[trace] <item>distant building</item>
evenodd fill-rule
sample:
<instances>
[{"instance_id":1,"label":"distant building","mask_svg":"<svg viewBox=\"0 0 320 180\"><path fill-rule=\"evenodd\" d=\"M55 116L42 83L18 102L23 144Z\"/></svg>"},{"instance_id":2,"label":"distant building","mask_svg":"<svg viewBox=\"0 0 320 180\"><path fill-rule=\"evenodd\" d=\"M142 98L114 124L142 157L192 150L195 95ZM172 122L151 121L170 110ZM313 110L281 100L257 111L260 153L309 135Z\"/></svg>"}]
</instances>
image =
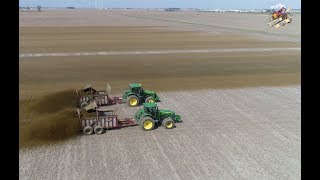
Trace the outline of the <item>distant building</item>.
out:
<instances>
[{"instance_id":1,"label":"distant building","mask_svg":"<svg viewBox=\"0 0 320 180\"><path fill-rule=\"evenodd\" d=\"M165 11L180 11L182 9L178 8L165 8Z\"/></svg>"},{"instance_id":2,"label":"distant building","mask_svg":"<svg viewBox=\"0 0 320 180\"><path fill-rule=\"evenodd\" d=\"M33 8L28 7L19 7L19 11L29 11Z\"/></svg>"}]
</instances>

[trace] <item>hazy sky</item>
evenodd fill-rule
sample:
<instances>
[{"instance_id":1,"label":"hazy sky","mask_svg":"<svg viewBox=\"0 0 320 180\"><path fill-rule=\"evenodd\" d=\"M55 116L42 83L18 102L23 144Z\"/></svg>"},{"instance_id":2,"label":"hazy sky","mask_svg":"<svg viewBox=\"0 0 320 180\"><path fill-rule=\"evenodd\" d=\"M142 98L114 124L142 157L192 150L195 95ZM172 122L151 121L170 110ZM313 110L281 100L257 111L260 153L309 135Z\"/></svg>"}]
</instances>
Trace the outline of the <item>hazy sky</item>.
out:
<instances>
[{"instance_id":1,"label":"hazy sky","mask_svg":"<svg viewBox=\"0 0 320 180\"><path fill-rule=\"evenodd\" d=\"M35 6L40 5L44 7L65 7L69 6L78 7L103 7L101 6L108 8L112 7L117 8L117 7L124 8L126 7L131 8L166 8L170 7L187 8L196 8L213 9L217 8L224 9L255 9L269 8L280 3L294 9L301 9L301 0L20 0L19 2L20 6Z\"/></svg>"}]
</instances>

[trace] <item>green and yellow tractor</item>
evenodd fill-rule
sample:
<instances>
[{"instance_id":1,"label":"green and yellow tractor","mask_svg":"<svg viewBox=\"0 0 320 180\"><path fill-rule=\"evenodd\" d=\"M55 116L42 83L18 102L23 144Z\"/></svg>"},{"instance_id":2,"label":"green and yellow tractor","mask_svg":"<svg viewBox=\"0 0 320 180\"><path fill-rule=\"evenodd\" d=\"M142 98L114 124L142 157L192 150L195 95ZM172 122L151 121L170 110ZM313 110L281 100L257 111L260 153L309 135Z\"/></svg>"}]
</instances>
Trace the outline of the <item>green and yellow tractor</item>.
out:
<instances>
[{"instance_id":1,"label":"green and yellow tractor","mask_svg":"<svg viewBox=\"0 0 320 180\"><path fill-rule=\"evenodd\" d=\"M143 103L143 108L140 109L135 115L135 120L137 124L139 124L144 131L149 131L153 129L154 129L155 125L161 125L165 127L167 129L171 129L175 127L175 123L177 123L182 122L181 117L180 115L176 115L174 111L168 110L159 110L157 104L155 103Z\"/></svg>"},{"instance_id":2,"label":"green and yellow tractor","mask_svg":"<svg viewBox=\"0 0 320 180\"><path fill-rule=\"evenodd\" d=\"M127 103L129 107L134 107L138 106L140 102L147 102L149 103L158 102L160 101L158 96L154 91L146 90L143 89L141 84L136 83L133 83L129 84L129 89L126 91L125 92L122 97L122 102L125 103L125 102Z\"/></svg>"}]
</instances>

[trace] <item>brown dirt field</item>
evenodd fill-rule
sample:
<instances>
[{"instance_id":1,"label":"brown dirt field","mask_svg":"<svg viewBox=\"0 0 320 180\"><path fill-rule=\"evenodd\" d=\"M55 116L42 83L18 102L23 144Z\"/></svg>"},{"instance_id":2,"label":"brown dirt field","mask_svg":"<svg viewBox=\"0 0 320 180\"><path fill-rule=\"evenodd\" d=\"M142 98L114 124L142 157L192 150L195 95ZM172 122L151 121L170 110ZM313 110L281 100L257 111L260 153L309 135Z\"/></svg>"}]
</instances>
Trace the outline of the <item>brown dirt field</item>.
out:
<instances>
[{"instance_id":1,"label":"brown dirt field","mask_svg":"<svg viewBox=\"0 0 320 180\"><path fill-rule=\"evenodd\" d=\"M19 145L19 177L34 179L60 179L74 177L74 179L111 179L116 176L122 179L131 179L135 177L161 179L186 179L190 178L199 179L232 179L236 178L251 179L299 179L301 159L301 122L300 51L261 52L201 53L148 55L86 56L20 58L19 76L20 80L19 125ZM124 11L64 10L44 11L40 13L35 12L19 13L20 39L20 53L51 53L67 52L169 50L217 48L255 48L300 47L299 39L301 30L300 16L295 16L293 24L276 30L265 25L267 14L237 13L160 12L136 10ZM130 82L142 82L145 88L159 92L162 102L158 104L161 109L170 109L182 116L184 122L170 131L160 127L150 132L141 131L139 127L125 128L121 130L109 131L102 135L80 136L74 103L75 99L75 90L89 83L98 90L105 89L107 81L112 87L112 94L120 95ZM118 104L115 108L121 117L130 117L141 107L131 108ZM286 86L295 85L287 87L254 87L257 86ZM254 36L266 40L253 39ZM38 147L31 150L25 148ZM290 39L294 42L284 42ZM146 165L151 168L145 170Z\"/></svg>"},{"instance_id":2,"label":"brown dirt field","mask_svg":"<svg viewBox=\"0 0 320 180\"><path fill-rule=\"evenodd\" d=\"M121 93L131 81L143 82L146 86L159 91L166 90L214 88L224 88L254 86L295 84L300 83L300 52L252 52L250 53L229 53L225 54L215 53L189 54L150 55L92 56L24 58L20 62L20 99L27 98L31 96L44 95L49 92L53 92L57 90L72 89L81 87L86 83L94 83L94 87L105 88L106 81L112 85L114 93ZM299 47L299 43L287 42L263 41L243 36L229 35L212 35L189 31L171 31L157 27L116 26L86 27L88 26L70 27L63 26L55 27L20 27L20 52L26 53L73 52L147 50L197 49L214 48L254 48L261 47L265 48L284 47Z\"/></svg>"},{"instance_id":3,"label":"brown dirt field","mask_svg":"<svg viewBox=\"0 0 320 180\"><path fill-rule=\"evenodd\" d=\"M211 35L193 31L173 31L162 28L150 27L141 27L111 26L92 27L82 26L78 27L66 26L61 27L20 27L20 53L34 53L67 52L79 52L102 51L150 50L190 49L221 48L236 48L281 47L299 47L299 43L280 41L263 41L244 36L234 35Z\"/></svg>"},{"instance_id":4,"label":"brown dirt field","mask_svg":"<svg viewBox=\"0 0 320 180\"><path fill-rule=\"evenodd\" d=\"M19 154L19 178L26 179L111 179L118 177L122 179L131 179L135 177L142 179L266 179L301 179L301 86L291 86L289 87L265 87L237 89L222 89L170 92L159 92L162 101L159 105L160 109L169 109L173 110L182 117L183 123L176 124L176 128L170 130L160 127L149 132L144 132L138 126L116 130L108 130L104 134L87 136L80 135L57 144L52 144L30 149L20 149ZM130 117L141 107L131 108L119 104L120 114L124 117Z\"/></svg>"},{"instance_id":5,"label":"brown dirt field","mask_svg":"<svg viewBox=\"0 0 320 180\"><path fill-rule=\"evenodd\" d=\"M89 83L96 89L105 89L107 81L112 87L112 94L120 95L126 89L128 84L132 82L142 82L145 89L160 91L193 90L211 88L232 88L262 86L280 86L296 84L300 84L300 53L289 53L278 52L273 54L265 53L256 54L254 53L244 53L219 54L210 53L204 54L152 55L126 56L120 56L66 57L26 58L20 62L20 105L29 107L28 111L20 112L20 147L27 147L55 142L70 138L78 134L74 106L74 89L80 88ZM35 104L27 105L22 102L31 97L35 98ZM27 125L22 123L31 112L33 118ZM64 94L65 89L73 89L68 91ZM53 94L49 96L45 96L49 93Z\"/></svg>"},{"instance_id":6,"label":"brown dirt field","mask_svg":"<svg viewBox=\"0 0 320 180\"><path fill-rule=\"evenodd\" d=\"M131 82L141 82L146 89L158 91L193 90L212 88L231 88L261 86L278 86L300 84L300 51L284 51L282 52L253 52L177 54L145 55L91 56L45 57L21 58L19 63L20 95L20 146L25 147L53 142L57 142L78 135L73 100L74 89L78 89L89 83L98 90L105 89L107 83L111 84L113 94L120 95ZM64 26L56 27L47 27L20 27L20 53L80 52L101 51L160 50L223 48L258 48L299 47L299 43L276 41L264 41L244 36L228 35L212 35L191 31L172 31L161 28L116 26L112 27L89 27L85 26L73 27ZM33 98L32 102L28 102L29 98Z\"/></svg>"},{"instance_id":7,"label":"brown dirt field","mask_svg":"<svg viewBox=\"0 0 320 180\"><path fill-rule=\"evenodd\" d=\"M121 56L66 57L26 58L20 62L20 99L28 98L31 96L40 96L50 92L67 89L76 89L91 83L95 89L105 89L107 82L111 84L113 94L121 94L130 82L142 82L146 88L158 91L168 91L192 89L217 88L230 88L239 87L262 86L287 85L300 83L300 52L287 54L282 52L272 53L239 53L217 54L209 53L205 54L151 55Z\"/></svg>"},{"instance_id":8,"label":"brown dirt field","mask_svg":"<svg viewBox=\"0 0 320 180\"><path fill-rule=\"evenodd\" d=\"M55 9L53 10L46 10L40 13L36 12L19 12L19 25L24 27L29 26L37 27L42 26L88 26L92 27L97 26L146 26L153 27L160 26L172 29L185 31L186 30L194 30L200 32L208 32L216 34L237 34L253 36L264 39L277 41L281 40L296 41L301 42L301 13L293 13L293 22L286 26L277 29L269 27L266 23L270 13L234 13L230 12L218 13L199 12L195 11L173 12L169 12L161 11L136 9L126 10L107 10L81 9L71 10Z\"/></svg>"}]
</instances>

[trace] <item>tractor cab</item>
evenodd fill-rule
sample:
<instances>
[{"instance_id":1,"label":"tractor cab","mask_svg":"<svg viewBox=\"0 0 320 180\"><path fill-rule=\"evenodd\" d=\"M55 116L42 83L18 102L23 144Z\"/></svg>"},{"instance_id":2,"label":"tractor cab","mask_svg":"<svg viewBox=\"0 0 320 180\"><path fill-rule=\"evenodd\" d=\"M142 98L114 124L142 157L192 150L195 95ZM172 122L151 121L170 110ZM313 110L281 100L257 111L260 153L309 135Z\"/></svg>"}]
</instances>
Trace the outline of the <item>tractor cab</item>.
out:
<instances>
[{"instance_id":1,"label":"tractor cab","mask_svg":"<svg viewBox=\"0 0 320 180\"><path fill-rule=\"evenodd\" d=\"M155 114L158 112L158 107L156 103L143 103L143 108L146 113Z\"/></svg>"},{"instance_id":2,"label":"tractor cab","mask_svg":"<svg viewBox=\"0 0 320 180\"><path fill-rule=\"evenodd\" d=\"M158 106L154 103L143 103L144 109L145 112L150 114L154 117L156 117L158 113Z\"/></svg>"},{"instance_id":3,"label":"tractor cab","mask_svg":"<svg viewBox=\"0 0 320 180\"><path fill-rule=\"evenodd\" d=\"M141 84L133 83L131 84L129 84L129 88L135 95L139 96L143 96L144 95L144 91Z\"/></svg>"}]
</instances>

